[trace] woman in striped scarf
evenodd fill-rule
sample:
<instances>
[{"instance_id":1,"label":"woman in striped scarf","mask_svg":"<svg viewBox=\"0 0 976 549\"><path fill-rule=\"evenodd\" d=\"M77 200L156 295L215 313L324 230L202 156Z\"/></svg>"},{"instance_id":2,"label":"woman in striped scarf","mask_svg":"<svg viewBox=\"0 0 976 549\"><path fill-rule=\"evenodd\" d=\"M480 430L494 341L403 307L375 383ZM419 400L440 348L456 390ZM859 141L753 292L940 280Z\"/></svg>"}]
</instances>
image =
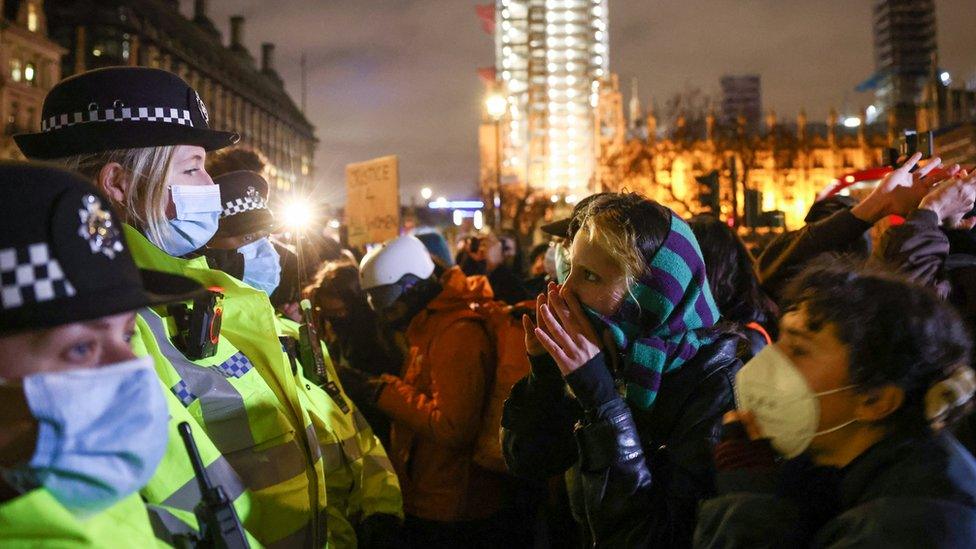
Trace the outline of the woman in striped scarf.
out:
<instances>
[{"instance_id":1,"label":"woman in striped scarf","mask_svg":"<svg viewBox=\"0 0 976 549\"><path fill-rule=\"evenodd\" d=\"M598 546L690 546L698 502L715 492L710 454L724 413L733 408L732 380L740 364L736 357L737 337L718 326L719 314L709 288L701 252L690 227L668 208L634 193L605 193L574 213L568 236L571 242L568 275L561 285L552 285L537 301L537 324L524 318L527 350L532 361L532 373L513 388L503 421L506 458L515 474L537 477L566 472L575 514L585 524L587 536Z\"/></svg>"}]
</instances>

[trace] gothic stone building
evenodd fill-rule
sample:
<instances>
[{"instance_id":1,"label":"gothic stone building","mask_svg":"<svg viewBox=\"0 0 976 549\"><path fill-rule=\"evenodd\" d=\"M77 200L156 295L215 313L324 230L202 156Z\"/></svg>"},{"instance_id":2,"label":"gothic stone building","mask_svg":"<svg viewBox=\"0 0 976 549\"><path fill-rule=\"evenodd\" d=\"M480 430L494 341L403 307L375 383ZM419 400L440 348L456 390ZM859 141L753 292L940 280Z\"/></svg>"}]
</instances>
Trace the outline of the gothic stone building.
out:
<instances>
[{"instance_id":1,"label":"gothic stone building","mask_svg":"<svg viewBox=\"0 0 976 549\"><path fill-rule=\"evenodd\" d=\"M614 74L605 83L597 115L597 170L594 181L595 190L616 191L627 189L640 192L671 207L680 214L689 215L703 211L703 195L707 192L696 178L717 171L721 217L741 225L750 216L752 225L798 228L818 193L844 174L882 165L885 149L895 138L887 130L888 123L846 128L833 110L825 123L810 123L802 111L792 123L784 123L769 112L761 132L748 133L742 116L732 126L718 124L714 113L708 113L696 124L680 115L668 131L659 131L655 114L651 111L640 120L625 121L618 83ZM630 112L640 111L631 104Z\"/></svg>"}]
</instances>

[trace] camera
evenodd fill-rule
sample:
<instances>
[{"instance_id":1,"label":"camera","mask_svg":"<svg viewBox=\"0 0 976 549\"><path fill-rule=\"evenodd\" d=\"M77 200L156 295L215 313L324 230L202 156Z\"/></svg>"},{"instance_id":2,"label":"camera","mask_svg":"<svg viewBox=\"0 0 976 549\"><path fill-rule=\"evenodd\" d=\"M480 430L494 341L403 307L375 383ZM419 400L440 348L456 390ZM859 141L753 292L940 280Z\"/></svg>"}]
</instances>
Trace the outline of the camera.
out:
<instances>
[{"instance_id":1,"label":"camera","mask_svg":"<svg viewBox=\"0 0 976 549\"><path fill-rule=\"evenodd\" d=\"M190 360L197 360L213 356L216 352L218 344L222 318L222 288L210 288L205 296L192 300L192 309L185 303L171 304L168 309L176 324L176 333L172 339L175 346Z\"/></svg>"}]
</instances>

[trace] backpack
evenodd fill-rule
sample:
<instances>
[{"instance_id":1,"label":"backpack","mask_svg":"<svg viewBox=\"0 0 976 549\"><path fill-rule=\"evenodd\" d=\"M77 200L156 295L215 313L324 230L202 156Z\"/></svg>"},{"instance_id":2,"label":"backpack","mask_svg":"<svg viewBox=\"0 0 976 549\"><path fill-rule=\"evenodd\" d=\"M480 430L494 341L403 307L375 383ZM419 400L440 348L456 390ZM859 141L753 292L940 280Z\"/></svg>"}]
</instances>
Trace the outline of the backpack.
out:
<instances>
[{"instance_id":1,"label":"backpack","mask_svg":"<svg viewBox=\"0 0 976 549\"><path fill-rule=\"evenodd\" d=\"M516 382L527 375L531 369L526 351L524 339L525 335L521 320L522 314L533 310L534 302L523 302L514 306L498 301L476 304L473 309L481 318L488 334L493 353L492 360L495 366L487 387L481 425L475 443L474 462L485 469L503 473L509 472L502 455L500 436L500 425L504 403Z\"/></svg>"}]
</instances>

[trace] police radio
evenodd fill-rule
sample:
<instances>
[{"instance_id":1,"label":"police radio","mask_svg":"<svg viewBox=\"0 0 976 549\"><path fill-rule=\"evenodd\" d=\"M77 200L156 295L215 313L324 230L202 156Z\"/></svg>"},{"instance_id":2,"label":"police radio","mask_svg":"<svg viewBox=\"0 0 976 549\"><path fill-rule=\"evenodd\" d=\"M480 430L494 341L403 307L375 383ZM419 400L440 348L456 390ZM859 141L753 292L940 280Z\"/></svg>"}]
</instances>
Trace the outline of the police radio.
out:
<instances>
[{"instance_id":1,"label":"police radio","mask_svg":"<svg viewBox=\"0 0 976 549\"><path fill-rule=\"evenodd\" d=\"M250 547L242 524L231 501L221 485L214 486L209 478L194 441L189 423L181 422L177 427L186 449L197 480L201 498L194 511L199 527L199 534L195 535L191 533L174 536L175 545L180 548L245 549Z\"/></svg>"},{"instance_id":2,"label":"police radio","mask_svg":"<svg viewBox=\"0 0 976 549\"><path fill-rule=\"evenodd\" d=\"M325 361L325 357L322 351L320 338L316 329L310 301L304 298L300 303L303 321L304 321L299 330L299 360L302 364L305 376L323 389L337 405L344 414L349 413L350 409L336 382L329 379Z\"/></svg>"},{"instance_id":3,"label":"police radio","mask_svg":"<svg viewBox=\"0 0 976 549\"><path fill-rule=\"evenodd\" d=\"M223 310L222 304L223 294L223 289L219 287L210 287L204 296L192 300L192 308L188 307L186 303L179 303L168 306L168 311L175 321L176 327L176 333L172 339L175 346L190 360L197 360L213 356L216 352L218 344Z\"/></svg>"}]
</instances>

